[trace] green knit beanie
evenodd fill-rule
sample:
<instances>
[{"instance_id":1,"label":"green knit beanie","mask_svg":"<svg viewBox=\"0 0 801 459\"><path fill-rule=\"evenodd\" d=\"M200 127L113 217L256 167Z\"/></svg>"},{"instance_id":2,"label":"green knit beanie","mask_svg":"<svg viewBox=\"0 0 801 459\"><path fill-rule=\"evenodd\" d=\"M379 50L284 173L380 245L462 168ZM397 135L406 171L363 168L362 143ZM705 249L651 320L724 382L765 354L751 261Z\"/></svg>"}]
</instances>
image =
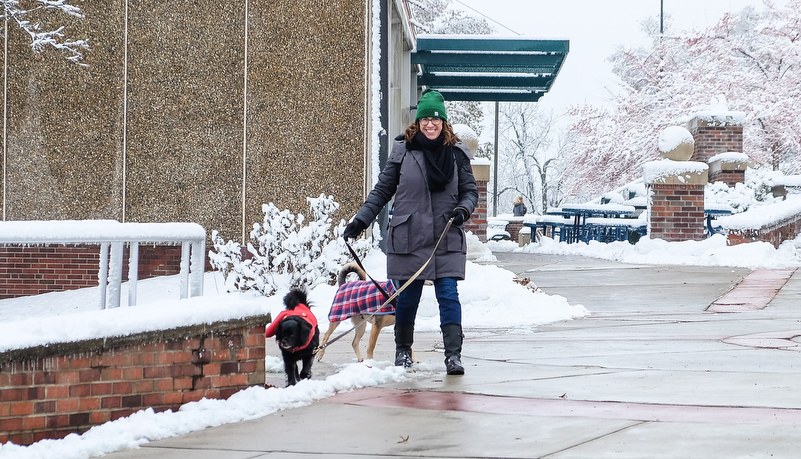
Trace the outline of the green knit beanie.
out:
<instances>
[{"instance_id":1,"label":"green knit beanie","mask_svg":"<svg viewBox=\"0 0 801 459\"><path fill-rule=\"evenodd\" d=\"M426 89L422 94L417 106L417 109L415 121L419 120L420 118L433 117L443 118L447 122L447 116L444 101L442 94L434 90Z\"/></svg>"}]
</instances>

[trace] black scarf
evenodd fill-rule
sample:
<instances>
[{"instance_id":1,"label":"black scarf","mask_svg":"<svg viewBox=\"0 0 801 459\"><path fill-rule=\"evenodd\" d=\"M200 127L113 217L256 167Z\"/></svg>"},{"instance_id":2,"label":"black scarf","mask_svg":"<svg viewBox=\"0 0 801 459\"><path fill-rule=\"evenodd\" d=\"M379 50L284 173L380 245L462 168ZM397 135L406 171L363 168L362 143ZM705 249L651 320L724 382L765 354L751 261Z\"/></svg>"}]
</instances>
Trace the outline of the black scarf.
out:
<instances>
[{"instance_id":1,"label":"black scarf","mask_svg":"<svg viewBox=\"0 0 801 459\"><path fill-rule=\"evenodd\" d=\"M452 180L454 172L454 154L451 146L444 145L444 133L434 140L428 139L422 132L418 131L415 135L412 141L412 145L407 145L407 148L418 149L423 151L426 164L427 178L428 187L431 192L437 192L444 191L447 184Z\"/></svg>"}]
</instances>

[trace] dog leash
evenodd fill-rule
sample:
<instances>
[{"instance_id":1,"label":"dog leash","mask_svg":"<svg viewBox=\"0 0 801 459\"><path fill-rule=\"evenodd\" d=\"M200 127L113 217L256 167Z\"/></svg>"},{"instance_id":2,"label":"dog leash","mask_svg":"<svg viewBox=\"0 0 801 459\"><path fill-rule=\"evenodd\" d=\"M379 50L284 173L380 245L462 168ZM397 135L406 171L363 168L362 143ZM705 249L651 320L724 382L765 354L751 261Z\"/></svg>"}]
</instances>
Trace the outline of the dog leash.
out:
<instances>
[{"instance_id":1,"label":"dog leash","mask_svg":"<svg viewBox=\"0 0 801 459\"><path fill-rule=\"evenodd\" d=\"M453 221L453 216L448 221L431 254L424 264L415 272L413 276L402 285L374 312L361 322L335 337L313 351L315 354L332 344L360 326L364 326L368 321L391 302L413 281L419 276L432 260L435 255L437 250L445 235L451 226ZM359 266L367 273L361 265L359 262ZM349 249L350 245L345 241ZM352 249L351 253L355 256Z\"/></svg>"}]
</instances>

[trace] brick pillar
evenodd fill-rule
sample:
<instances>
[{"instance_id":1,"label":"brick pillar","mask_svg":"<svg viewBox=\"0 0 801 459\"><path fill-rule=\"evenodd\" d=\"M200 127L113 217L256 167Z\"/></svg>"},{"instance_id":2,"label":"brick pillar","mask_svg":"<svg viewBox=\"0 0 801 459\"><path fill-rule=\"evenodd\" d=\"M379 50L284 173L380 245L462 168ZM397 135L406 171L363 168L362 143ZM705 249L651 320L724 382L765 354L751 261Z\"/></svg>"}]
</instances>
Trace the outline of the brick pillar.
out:
<instances>
[{"instance_id":1,"label":"brick pillar","mask_svg":"<svg viewBox=\"0 0 801 459\"><path fill-rule=\"evenodd\" d=\"M704 196L704 188L708 181L708 166L701 162L662 160L649 162L644 165L644 181L648 190L648 234L651 239L659 238L668 241L701 240L705 239Z\"/></svg>"},{"instance_id":2,"label":"brick pillar","mask_svg":"<svg viewBox=\"0 0 801 459\"><path fill-rule=\"evenodd\" d=\"M523 226L523 221L522 217L518 219L511 219L508 223L506 227L506 231L510 234L511 241L518 241L519 237L519 233Z\"/></svg>"},{"instance_id":3,"label":"brick pillar","mask_svg":"<svg viewBox=\"0 0 801 459\"><path fill-rule=\"evenodd\" d=\"M729 187L734 187L736 183L744 183L745 171L748 166L748 158L746 154L731 152L713 156L709 161L709 182L712 183L722 181L727 183Z\"/></svg>"},{"instance_id":4,"label":"brick pillar","mask_svg":"<svg viewBox=\"0 0 801 459\"><path fill-rule=\"evenodd\" d=\"M694 138L694 151L690 161L708 163L710 158L718 154L743 151L743 129L741 117L734 111L733 113L714 116L695 117L687 123L687 128Z\"/></svg>"},{"instance_id":5,"label":"brick pillar","mask_svg":"<svg viewBox=\"0 0 801 459\"><path fill-rule=\"evenodd\" d=\"M478 190L478 203L470 219L465 225L465 230L470 231L478 237L480 241L487 242L487 214L488 192L488 184L490 176L490 164L485 160L479 159L472 161L472 167Z\"/></svg>"}]
</instances>

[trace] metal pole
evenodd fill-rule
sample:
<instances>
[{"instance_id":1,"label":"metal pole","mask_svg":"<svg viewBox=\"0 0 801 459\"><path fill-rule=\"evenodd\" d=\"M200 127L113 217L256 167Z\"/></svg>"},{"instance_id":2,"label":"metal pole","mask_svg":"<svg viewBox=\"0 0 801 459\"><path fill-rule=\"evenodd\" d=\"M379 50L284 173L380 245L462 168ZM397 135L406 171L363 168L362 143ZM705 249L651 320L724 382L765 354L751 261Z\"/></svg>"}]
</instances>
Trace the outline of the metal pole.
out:
<instances>
[{"instance_id":1,"label":"metal pole","mask_svg":"<svg viewBox=\"0 0 801 459\"><path fill-rule=\"evenodd\" d=\"M498 149L499 127L499 102L495 100L495 122L494 145L494 159L493 182L493 217L497 217L497 207L498 173Z\"/></svg>"},{"instance_id":2,"label":"metal pole","mask_svg":"<svg viewBox=\"0 0 801 459\"><path fill-rule=\"evenodd\" d=\"M660 35L662 35L664 31L664 0L660 0Z\"/></svg>"}]
</instances>

